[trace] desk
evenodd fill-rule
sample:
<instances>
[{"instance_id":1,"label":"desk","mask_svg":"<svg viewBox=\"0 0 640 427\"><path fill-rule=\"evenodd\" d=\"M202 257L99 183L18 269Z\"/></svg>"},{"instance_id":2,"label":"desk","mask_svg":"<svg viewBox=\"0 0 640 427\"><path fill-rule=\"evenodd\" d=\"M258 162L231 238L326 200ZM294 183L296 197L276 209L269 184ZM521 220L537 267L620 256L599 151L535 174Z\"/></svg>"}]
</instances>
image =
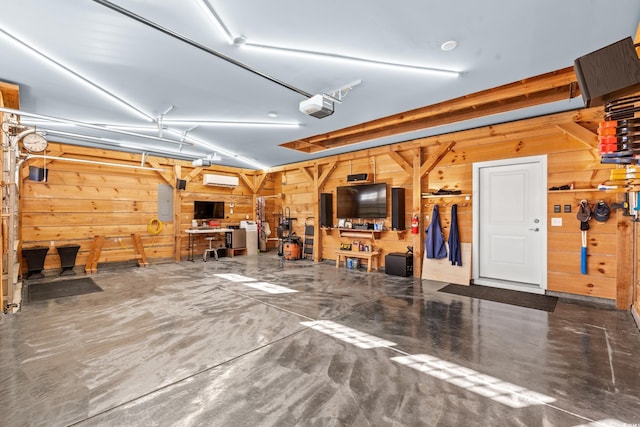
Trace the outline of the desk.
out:
<instances>
[{"instance_id":1,"label":"desk","mask_svg":"<svg viewBox=\"0 0 640 427\"><path fill-rule=\"evenodd\" d=\"M233 230L229 228L211 228L203 227L201 228L195 228L184 230L188 235L188 261L194 261L194 255L193 253L195 244L195 240L197 237L197 235L203 235L219 233L223 233L232 232Z\"/></svg>"},{"instance_id":2,"label":"desk","mask_svg":"<svg viewBox=\"0 0 640 427\"><path fill-rule=\"evenodd\" d=\"M372 267L372 263L376 262L372 269L377 270L379 266L379 258L380 252L376 251L357 251L339 250L335 250L336 260L336 267L337 269L340 265L341 256L345 258L345 267L346 265L346 259L349 258L367 259L367 271L371 273Z\"/></svg>"}]
</instances>

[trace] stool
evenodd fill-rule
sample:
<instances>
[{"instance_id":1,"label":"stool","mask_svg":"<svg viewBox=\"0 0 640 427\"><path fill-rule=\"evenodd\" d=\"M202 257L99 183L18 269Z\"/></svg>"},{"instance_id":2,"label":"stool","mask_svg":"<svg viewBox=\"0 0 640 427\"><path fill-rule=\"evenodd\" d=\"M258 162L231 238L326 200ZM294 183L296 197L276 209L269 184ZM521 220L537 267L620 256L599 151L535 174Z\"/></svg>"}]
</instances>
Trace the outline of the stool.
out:
<instances>
[{"instance_id":1,"label":"stool","mask_svg":"<svg viewBox=\"0 0 640 427\"><path fill-rule=\"evenodd\" d=\"M217 250L218 249L213 247L213 241L217 240L216 237L204 237L206 238L204 239L209 241L209 248L205 249L204 253L203 254L203 261L206 262L207 260L207 254L211 252L213 252L214 255L217 262L219 260Z\"/></svg>"}]
</instances>

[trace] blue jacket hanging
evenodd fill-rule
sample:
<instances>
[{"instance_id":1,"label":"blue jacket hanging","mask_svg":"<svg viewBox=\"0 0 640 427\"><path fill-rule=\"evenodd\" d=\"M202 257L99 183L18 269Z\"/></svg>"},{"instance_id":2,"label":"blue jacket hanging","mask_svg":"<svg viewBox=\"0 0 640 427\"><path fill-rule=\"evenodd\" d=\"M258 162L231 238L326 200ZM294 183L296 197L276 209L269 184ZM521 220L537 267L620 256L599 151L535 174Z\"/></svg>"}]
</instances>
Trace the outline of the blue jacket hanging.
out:
<instances>
[{"instance_id":1,"label":"blue jacket hanging","mask_svg":"<svg viewBox=\"0 0 640 427\"><path fill-rule=\"evenodd\" d=\"M425 231L426 235L425 244L426 257L433 259L433 258L438 259L446 258L447 254L443 232L440 223L438 205L434 205L431 222Z\"/></svg>"},{"instance_id":2,"label":"blue jacket hanging","mask_svg":"<svg viewBox=\"0 0 640 427\"><path fill-rule=\"evenodd\" d=\"M457 204L453 204L451 210L451 224L449 236L448 240L449 248L449 259L452 265L462 266L461 248L459 234L459 229L457 219Z\"/></svg>"}]
</instances>

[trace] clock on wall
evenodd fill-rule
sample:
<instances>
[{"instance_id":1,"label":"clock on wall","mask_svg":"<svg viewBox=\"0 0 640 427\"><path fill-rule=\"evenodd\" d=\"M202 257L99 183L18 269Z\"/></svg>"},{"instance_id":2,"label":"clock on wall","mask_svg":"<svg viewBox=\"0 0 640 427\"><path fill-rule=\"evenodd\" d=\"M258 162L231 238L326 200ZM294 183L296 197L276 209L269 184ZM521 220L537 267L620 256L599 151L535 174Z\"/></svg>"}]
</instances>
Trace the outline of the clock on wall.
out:
<instances>
[{"instance_id":1,"label":"clock on wall","mask_svg":"<svg viewBox=\"0 0 640 427\"><path fill-rule=\"evenodd\" d=\"M23 146L27 151L32 152L40 152L44 151L47 147L48 143L44 136L37 133L30 133L23 138L22 141Z\"/></svg>"}]
</instances>

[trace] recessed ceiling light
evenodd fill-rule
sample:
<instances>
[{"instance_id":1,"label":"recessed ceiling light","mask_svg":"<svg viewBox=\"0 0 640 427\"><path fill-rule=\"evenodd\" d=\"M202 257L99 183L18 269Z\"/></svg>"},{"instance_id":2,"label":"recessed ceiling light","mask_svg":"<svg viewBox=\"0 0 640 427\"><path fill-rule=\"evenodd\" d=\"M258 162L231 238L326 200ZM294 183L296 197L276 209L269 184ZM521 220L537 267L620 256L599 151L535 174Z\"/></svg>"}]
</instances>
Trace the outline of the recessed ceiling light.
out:
<instances>
[{"instance_id":1,"label":"recessed ceiling light","mask_svg":"<svg viewBox=\"0 0 640 427\"><path fill-rule=\"evenodd\" d=\"M278 117L278 113L274 112L270 112L269 111L268 116L272 118L276 118Z\"/></svg>"},{"instance_id":2,"label":"recessed ceiling light","mask_svg":"<svg viewBox=\"0 0 640 427\"><path fill-rule=\"evenodd\" d=\"M457 46L458 45L457 41L453 40L450 40L445 42L441 45L441 49L444 51L449 51L454 50Z\"/></svg>"},{"instance_id":3,"label":"recessed ceiling light","mask_svg":"<svg viewBox=\"0 0 640 427\"><path fill-rule=\"evenodd\" d=\"M233 38L233 44L236 45L242 45L246 43L246 37L242 35L240 35Z\"/></svg>"}]
</instances>

